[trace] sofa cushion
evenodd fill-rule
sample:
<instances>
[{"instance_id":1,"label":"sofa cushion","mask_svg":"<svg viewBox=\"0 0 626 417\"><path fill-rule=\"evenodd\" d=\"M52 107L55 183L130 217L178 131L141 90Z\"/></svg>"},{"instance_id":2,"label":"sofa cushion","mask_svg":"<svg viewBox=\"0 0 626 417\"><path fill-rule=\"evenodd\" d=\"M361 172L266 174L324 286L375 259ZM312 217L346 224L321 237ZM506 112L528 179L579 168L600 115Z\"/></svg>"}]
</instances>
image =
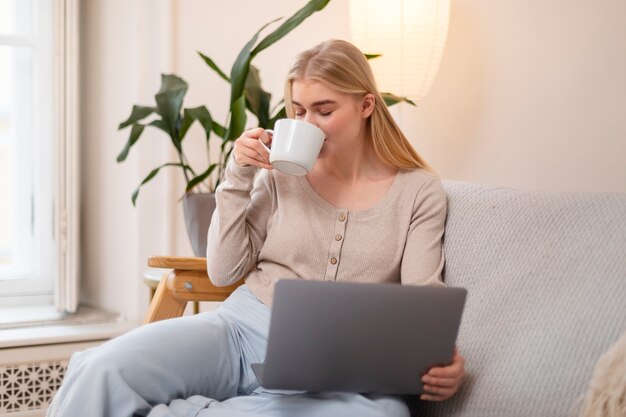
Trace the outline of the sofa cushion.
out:
<instances>
[{"instance_id":1,"label":"sofa cushion","mask_svg":"<svg viewBox=\"0 0 626 417\"><path fill-rule=\"evenodd\" d=\"M466 359L467 376L461 390L454 398L443 403L418 403L417 416L502 417L506 416L569 417L580 406L578 399L585 390L596 360L626 329L626 195L581 193L539 193L450 181L443 183L450 201L444 243L446 255L445 280L448 285L468 288L468 298L458 340L460 351Z\"/></svg>"}]
</instances>

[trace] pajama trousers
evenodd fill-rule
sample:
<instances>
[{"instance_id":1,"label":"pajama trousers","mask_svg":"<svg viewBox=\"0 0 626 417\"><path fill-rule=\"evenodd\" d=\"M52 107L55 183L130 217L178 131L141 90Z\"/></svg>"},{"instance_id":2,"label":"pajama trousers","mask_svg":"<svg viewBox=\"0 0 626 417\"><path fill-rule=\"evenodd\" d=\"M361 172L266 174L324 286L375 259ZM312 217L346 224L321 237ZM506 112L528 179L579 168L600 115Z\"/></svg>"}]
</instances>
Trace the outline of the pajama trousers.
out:
<instances>
[{"instance_id":1,"label":"pajama trousers","mask_svg":"<svg viewBox=\"0 0 626 417\"><path fill-rule=\"evenodd\" d=\"M312 416L409 417L409 411L403 401L395 397L380 395L361 395L353 393L314 393L268 390L261 387L250 367L251 363L264 362L271 310L260 302L244 284L214 311L145 325L99 346L74 354L69 364L65 378L48 411L47 417L135 417L139 416L160 417L209 417Z\"/></svg>"}]
</instances>

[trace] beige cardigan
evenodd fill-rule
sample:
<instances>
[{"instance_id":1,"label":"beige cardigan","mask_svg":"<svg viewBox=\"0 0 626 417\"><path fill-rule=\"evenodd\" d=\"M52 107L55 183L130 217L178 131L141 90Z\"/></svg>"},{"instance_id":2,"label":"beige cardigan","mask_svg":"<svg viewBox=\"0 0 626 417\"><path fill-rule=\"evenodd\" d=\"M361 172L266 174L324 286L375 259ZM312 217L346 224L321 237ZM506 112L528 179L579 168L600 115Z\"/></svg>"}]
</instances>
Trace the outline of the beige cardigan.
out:
<instances>
[{"instance_id":1,"label":"beige cardigan","mask_svg":"<svg viewBox=\"0 0 626 417\"><path fill-rule=\"evenodd\" d=\"M216 207L209 230L207 253L208 273L212 282L219 286L230 285L245 276L248 287L266 305L271 306L274 284L279 279L300 279L359 282L394 282L413 285L442 285L441 276L444 263L442 240L447 207L445 194L437 177L423 170L399 171L386 195L372 207L364 210L354 211L334 207L319 196L304 177L294 177L276 171L260 170L254 167L241 167L231 160L226 168L224 180L216 191Z\"/></svg>"}]
</instances>

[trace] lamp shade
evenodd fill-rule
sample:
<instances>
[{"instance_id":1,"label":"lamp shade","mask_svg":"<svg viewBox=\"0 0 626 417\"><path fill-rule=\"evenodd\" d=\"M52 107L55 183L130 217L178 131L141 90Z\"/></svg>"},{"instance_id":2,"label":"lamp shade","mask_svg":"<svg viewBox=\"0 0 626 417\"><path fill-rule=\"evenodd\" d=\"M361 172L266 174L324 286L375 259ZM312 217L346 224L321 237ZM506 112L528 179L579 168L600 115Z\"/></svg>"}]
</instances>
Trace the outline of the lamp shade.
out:
<instances>
[{"instance_id":1,"label":"lamp shade","mask_svg":"<svg viewBox=\"0 0 626 417\"><path fill-rule=\"evenodd\" d=\"M353 43L367 54L379 54L383 55L370 61L380 91L406 96L414 100L420 100L425 97L436 75L444 48L448 30L450 5L449 0L350 0L350 24Z\"/></svg>"}]
</instances>

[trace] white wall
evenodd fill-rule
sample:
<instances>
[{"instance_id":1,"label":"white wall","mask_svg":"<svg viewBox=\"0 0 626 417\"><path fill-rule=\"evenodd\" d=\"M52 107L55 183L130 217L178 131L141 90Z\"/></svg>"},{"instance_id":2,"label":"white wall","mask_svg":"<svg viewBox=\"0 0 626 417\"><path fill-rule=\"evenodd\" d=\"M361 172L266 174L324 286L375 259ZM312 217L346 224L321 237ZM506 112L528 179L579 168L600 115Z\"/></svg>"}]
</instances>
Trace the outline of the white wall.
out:
<instances>
[{"instance_id":1,"label":"white wall","mask_svg":"<svg viewBox=\"0 0 626 417\"><path fill-rule=\"evenodd\" d=\"M550 2L462 0L452 1L450 31L441 66L429 95L416 109L407 107L395 111L412 142L444 178L531 189L626 192L626 24L626 3L621 0L554 0ZM128 116L133 103L151 104L153 94L158 90L161 72L176 72L191 84L185 105L191 107L205 103L216 119L223 122L229 88L197 57L196 50L210 56L227 72L237 53L258 28L275 17L292 15L306 1L210 0L84 0L83 5L83 164L83 300L122 313L133 320L141 317L147 306L147 290L140 281L147 254L191 254L177 200L184 190L180 177L167 173L141 191L137 209L130 206L130 192L151 169L172 156L165 136L159 132L146 133L125 163L117 165L115 158L125 143L128 132L117 132L116 125ZM287 68L296 53L330 37L349 38L347 0L332 0L330 5L255 59L260 70L264 85L278 100ZM203 137L198 127L188 135L186 148L193 162L203 165Z\"/></svg>"}]
</instances>

